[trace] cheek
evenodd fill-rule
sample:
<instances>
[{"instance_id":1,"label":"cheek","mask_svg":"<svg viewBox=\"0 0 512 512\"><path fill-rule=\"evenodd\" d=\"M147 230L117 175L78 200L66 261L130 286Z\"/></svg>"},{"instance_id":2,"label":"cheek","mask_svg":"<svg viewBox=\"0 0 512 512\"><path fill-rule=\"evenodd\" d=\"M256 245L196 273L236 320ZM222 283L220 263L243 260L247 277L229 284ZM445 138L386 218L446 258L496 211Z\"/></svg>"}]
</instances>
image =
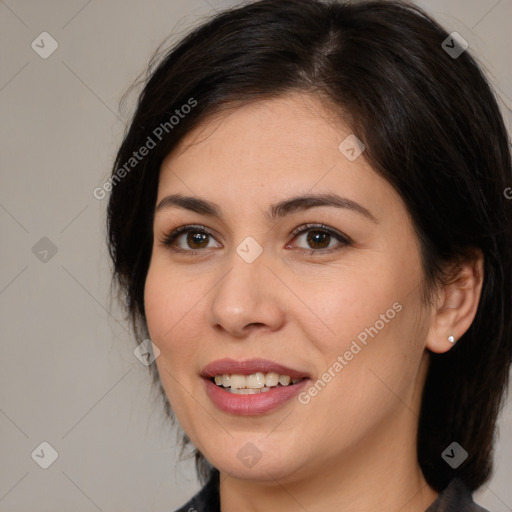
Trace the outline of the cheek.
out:
<instances>
[{"instance_id":1,"label":"cheek","mask_svg":"<svg viewBox=\"0 0 512 512\"><path fill-rule=\"evenodd\" d=\"M199 349L191 340L198 339L197 334L201 326L197 320L199 314L200 302L205 293L198 284L198 282L185 277L175 270L170 269L157 263L151 265L146 280L144 294L146 319L150 336L153 342L161 350L161 357L156 361L169 367L172 372L182 371L187 368L190 373L190 361Z\"/></svg>"},{"instance_id":2,"label":"cheek","mask_svg":"<svg viewBox=\"0 0 512 512\"><path fill-rule=\"evenodd\" d=\"M198 384L202 384L197 377L200 368L196 366L201 354L200 347L194 340L202 339L198 336L199 324L198 318L200 300L204 293L195 285L181 274L165 265L152 262L146 280L144 293L145 301L145 311L148 329L152 341L160 350L160 356L155 360L162 385L173 411L187 431L193 431L193 423L191 413L197 405L191 397L199 394Z\"/></svg>"},{"instance_id":3,"label":"cheek","mask_svg":"<svg viewBox=\"0 0 512 512\"><path fill-rule=\"evenodd\" d=\"M388 331L390 325L399 315L395 309L400 309L400 304L393 305L401 300L404 295L400 283L400 279L391 268L387 267L385 272L377 269L369 270L364 266L351 269L345 269L338 275L326 276L326 281L302 282L298 295L305 297L314 314L304 316L309 320L304 320L303 328L317 344L320 351L331 356L348 350L352 341L359 338L362 343L370 336L367 331L377 323L377 331ZM317 324L320 330L316 334L311 328Z\"/></svg>"},{"instance_id":4,"label":"cheek","mask_svg":"<svg viewBox=\"0 0 512 512\"><path fill-rule=\"evenodd\" d=\"M423 343L428 320L421 302L421 267L416 255L404 251L396 257L369 265L358 265L339 274L339 278L313 283L303 283L302 294L309 299L322 323L303 320L302 328L320 356L320 366L336 375L335 384L329 386L332 392L330 400L351 403L350 407L367 409L379 408L379 395L382 399L390 393L383 382L400 393L407 393L407 388L414 383L415 373L423 353ZM320 325L319 331L312 329L312 325ZM304 294L309 288L309 296Z\"/></svg>"},{"instance_id":5,"label":"cheek","mask_svg":"<svg viewBox=\"0 0 512 512\"><path fill-rule=\"evenodd\" d=\"M172 325L173 315L174 308L170 307L172 300L172 296L176 291L176 287L169 288L168 281L158 270L152 262L151 264L146 279L144 291L144 300L145 314L149 331L153 342L162 350L160 343L164 339L166 331L170 329Z\"/></svg>"}]
</instances>

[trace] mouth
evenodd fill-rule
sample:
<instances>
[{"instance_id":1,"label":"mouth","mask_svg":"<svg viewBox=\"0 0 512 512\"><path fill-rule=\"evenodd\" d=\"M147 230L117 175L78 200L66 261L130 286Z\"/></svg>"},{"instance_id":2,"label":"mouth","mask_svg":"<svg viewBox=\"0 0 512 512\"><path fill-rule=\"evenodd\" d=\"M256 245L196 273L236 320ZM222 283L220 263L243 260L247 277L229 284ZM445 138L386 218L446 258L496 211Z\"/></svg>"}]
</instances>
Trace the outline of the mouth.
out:
<instances>
[{"instance_id":1,"label":"mouth","mask_svg":"<svg viewBox=\"0 0 512 512\"><path fill-rule=\"evenodd\" d=\"M225 412L241 415L264 414L286 403L302 389L310 377L306 372L286 367L268 360L256 359L241 361L223 359L210 364L202 371L201 376L206 383L206 391L209 397L218 408Z\"/></svg>"},{"instance_id":2,"label":"mouth","mask_svg":"<svg viewBox=\"0 0 512 512\"><path fill-rule=\"evenodd\" d=\"M257 372L248 375L236 374L218 374L210 379L214 384L231 393L240 395L245 394L255 394L267 392L276 387L285 387L297 384L306 378L293 379L288 375L275 372Z\"/></svg>"}]
</instances>

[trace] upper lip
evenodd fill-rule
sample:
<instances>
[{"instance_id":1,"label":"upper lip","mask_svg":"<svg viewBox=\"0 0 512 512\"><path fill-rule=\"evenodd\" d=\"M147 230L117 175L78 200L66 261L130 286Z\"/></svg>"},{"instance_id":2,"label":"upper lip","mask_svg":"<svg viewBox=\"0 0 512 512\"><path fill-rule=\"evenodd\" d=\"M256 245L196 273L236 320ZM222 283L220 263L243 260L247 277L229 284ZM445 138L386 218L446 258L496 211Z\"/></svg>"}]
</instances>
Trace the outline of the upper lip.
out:
<instances>
[{"instance_id":1,"label":"upper lip","mask_svg":"<svg viewBox=\"0 0 512 512\"><path fill-rule=\"evenodd\" d=\"M272 361L263 359L251 359L239 361L227 358L214 361L206 366L201 372L201 376L205 378L211 378L217 375L228 374L250 375L259 372L265 373L270 372L274 372L283 375L288 375L293 379L310 378L306 372L290 368Z\"/></svg>"}]
</instances>

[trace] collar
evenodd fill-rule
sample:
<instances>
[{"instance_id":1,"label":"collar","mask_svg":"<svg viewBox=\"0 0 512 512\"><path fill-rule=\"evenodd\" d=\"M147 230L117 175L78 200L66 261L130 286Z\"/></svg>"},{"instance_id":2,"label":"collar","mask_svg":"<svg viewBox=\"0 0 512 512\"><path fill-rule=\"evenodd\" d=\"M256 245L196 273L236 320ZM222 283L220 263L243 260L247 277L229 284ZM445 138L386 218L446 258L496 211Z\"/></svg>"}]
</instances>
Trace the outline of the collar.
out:
<instances>
[{"instance_id":1,"label":"collar","mask_svg":"<svg viewBox=\"0 0 512 512\"><path fill-rule=\"evenodd\" d=\"M489 512L488 510L481 507L473 502L471 491L462 480L458 478L454 478L444 490L440 492L436 499L428 508L425 512ZM220 512L219 473L217 470L213 470L209 480L199 492L188 502L175 512Z\"/></svg>"}]
</instances>

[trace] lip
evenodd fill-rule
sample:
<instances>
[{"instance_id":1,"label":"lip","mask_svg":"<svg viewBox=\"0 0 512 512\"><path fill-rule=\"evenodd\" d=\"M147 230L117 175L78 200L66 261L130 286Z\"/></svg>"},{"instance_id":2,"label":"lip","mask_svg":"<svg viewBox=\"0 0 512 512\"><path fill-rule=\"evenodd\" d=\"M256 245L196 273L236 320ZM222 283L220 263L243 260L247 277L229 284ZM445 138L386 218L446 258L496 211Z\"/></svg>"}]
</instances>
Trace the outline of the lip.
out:
<instances>
[{"instance_id":1,"label":"lip","mask_svg":"<svg viewBox=\"0 0 512 512\"><path fill-rule=\"evenodd\" d=\"M310 378L310 375L306 372L290 368L266 359L254 359L239 361L227 358L212 362L205 367L201 373L201 377L208 379L221 374L233 374L248 375L259 372L265 373L270 372L274 372L283 375L289 375L291 379L306 378Z\"/></svg>"},{"instance_id":2,"label":"lip","mask_svg":"<svg viewBox=\"0 0 512 512\"><path fill-rule=\"evenodd\" d=\"M245 395L233 394L223 389L210 380L205 378L203 380L206 387L206 393L215 406L222 411L230 414L246 416L253 415L260 415L268 413L282 406L298 394L311 379L305 379L295 384L286 386L277 386L266 392Z\"/></svg>"},{"instance_id":3,"label":"lip","mask_svg":"<svg viewBox=\"0 0 512 512\"><path fill-rule=\"evenodd\" d=\"M310 380L310 376L305 372L287 367L268 360L260 359L254 359L242 361L236 361L232 359L223 359L212 362L203 369L201 376L205 385L206 394L217 408L226 413L245 416L266 414L282 406L298 394ZM268 391L255 394L240 395L231 393L216 385L210 379L220 374L234 374L249 375L257 372L275 372L281 375L288 375L293 379L305 379L297 383L286 386L276 386Z\"/></svg>"}]
</instances>

